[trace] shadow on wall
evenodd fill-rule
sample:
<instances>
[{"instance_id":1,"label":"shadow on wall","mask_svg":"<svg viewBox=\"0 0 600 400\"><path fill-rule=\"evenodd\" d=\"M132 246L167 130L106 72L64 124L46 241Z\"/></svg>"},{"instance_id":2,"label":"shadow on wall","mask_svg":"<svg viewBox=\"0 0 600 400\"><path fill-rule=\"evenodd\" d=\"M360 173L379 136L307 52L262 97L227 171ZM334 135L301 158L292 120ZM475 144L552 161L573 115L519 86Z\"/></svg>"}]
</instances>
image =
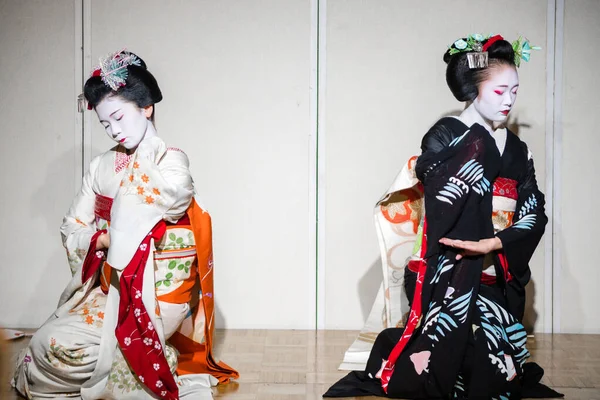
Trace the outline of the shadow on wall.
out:
<instances>
[{"instance_id":1,"label":"shadow on wall","mask_svg":"<svg viewBox=\"0 0 600 400\"><path fill-rule=\"evenodd\" d=\"M533 279L526 285L526 300L524 317L522 322L528 334L533 332L538 318L538 314L535 308L535 304L536 284Z\"/></svg>"},{"instance_id":2,"label":"shadow on wall","mask_svg":"<svg viewBox=\"0 0 600 400\"><path fill-rule=\"evenodd\" d=\"M73 180L77 181L73 169L65 170L65 165L74 165L75 151L71 149L55 158L45 170L45 176L41 184L35 191L30 201L30 219L35 220L38 225L36 231L37 239L44 243L52 243L41 247L45 249L46 254L38 254L45 262L38 265L26 276L22 275L22 279L28 279L23 284L33 288L31 298L21 298L23 310L30 310L36 313L26 312L22 313L18 321L19 327L35 327L48 318L53 312L58 304L60 294L67 285L71 277L70 270L65 251L62 246L61 237L59 229L62 222L62 216L67 212L73 197L69 197L68 201L63 203L65 189L73 192Z\"/></svg>"},{"instance_id":3,"label":"shadow on wall","mask_svg":"<svg viewBox=\"0 0 600 400\"><path fill-rule=\"evenodd\" d=\"M576 267L572 268L569 260L573 259L567 253L568 246L562 245L560 248L560 280L557 284L558 297L559 303L557 309L553 309L553 314L561 320L558 329L560 333L598 333L591 330L597 318L591 317L584 312L585 307L582 304L582 294L578 282L585 278L584 271L579 270L579 276L572 274ZM557 224L557 231L556 240L564 244L566 241L560 224ZM568 316L560 318L561 314Z\"/></svg>"},{"instance_id":4,"label":"shadow on wall","mask_svg":"<svg viewBox=\"0 0 600 400\"><path fill-rule=\"evenodd\" d=\"M378 292L383 280L382 265L381 259L379 256L376 261L374 261L359 281L357 287L363 321L366 321L374 303ZM373 234L375 234L375 229L373 229Z\"/></svg>"}]
</instances>

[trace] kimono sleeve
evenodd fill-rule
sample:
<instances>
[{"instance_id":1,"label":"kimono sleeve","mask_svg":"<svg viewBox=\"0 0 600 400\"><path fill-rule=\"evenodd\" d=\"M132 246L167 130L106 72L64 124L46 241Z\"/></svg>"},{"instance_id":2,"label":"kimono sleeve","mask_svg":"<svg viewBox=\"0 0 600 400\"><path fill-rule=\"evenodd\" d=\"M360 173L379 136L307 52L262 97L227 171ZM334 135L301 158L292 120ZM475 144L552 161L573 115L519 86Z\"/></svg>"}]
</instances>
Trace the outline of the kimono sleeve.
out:
<instances>
[{"instance_id":1,"label":"kimono sleeve","mask_svg":"<svg viewBox=\"0 0 600 400\"><path fill-rule=\"evenodd\" d=\"M424 186L425 198L425 212L427 223L427 251L425 257L429 257L439 252L439 239L443 237L464 240L478 240L485 237L487 231L485 223L480 217L481 199L490 197L491 183L497 174L499 156L492 138L482 126L475 124L460 136L454 137L444 148L440 144L448 141L437 135L431 135L431 130L424 139L423 154L417 159L416 170L417 176Z\"/></svg>"},{"instance_id":2,"label":"kimono sleeve","mask_svg":"<svg viewBox=\"0 0 600 400\"><path fill-rule=\"evenodd\" d=\"M495 234L501 241L511 274L519 280L523 286L529 281L530 273L528 264L544 233L548 219L545 213L545 195L539 190L535 174L534 162L524 143L523 148L527 155L527 169L523 180L517 185L518 198L514 220L512 226Z\"/></svg>"},{"instance_id":3,"label":"kimono sleeve","mask_svg":"<svg viewBox=\"0 0 600 400\"><path fill-rule=\"evenodd\" d=\"M90 167L83 179L82 188L75 198L70 208L64 218L60 229L63 245L67 252L68 261L73 275L80 269L89 249L92 237L96 232L95 216L94 211L95 197L95 193L92 188L95 175L101 158L97 157L90 162Z\"/></svg>"}]
</instances>

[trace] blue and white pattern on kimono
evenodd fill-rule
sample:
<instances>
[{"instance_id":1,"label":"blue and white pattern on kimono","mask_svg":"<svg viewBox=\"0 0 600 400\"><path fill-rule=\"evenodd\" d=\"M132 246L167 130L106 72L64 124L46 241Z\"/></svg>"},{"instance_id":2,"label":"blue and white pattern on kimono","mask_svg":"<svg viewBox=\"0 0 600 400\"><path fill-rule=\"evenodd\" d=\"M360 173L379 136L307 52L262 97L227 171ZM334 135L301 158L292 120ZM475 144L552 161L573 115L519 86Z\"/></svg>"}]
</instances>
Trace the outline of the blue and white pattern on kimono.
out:
<instances>
[{"instance_id":1,"label":"blue and white pattern on kimono","mask_svg":"<svg viewBox=\"0 0 600 400\"><path fill-rule=\"evenodd\" d=\"M439 200L447 203L453 206L453 201L460 198L469 192L469 188L481 196L490 191L491 189L491 184L488 179L484 177L484 168L480 163L473 159L463 165L455 177L450 177L448 182L436 197Z\"/></svg>"}]
</instances>

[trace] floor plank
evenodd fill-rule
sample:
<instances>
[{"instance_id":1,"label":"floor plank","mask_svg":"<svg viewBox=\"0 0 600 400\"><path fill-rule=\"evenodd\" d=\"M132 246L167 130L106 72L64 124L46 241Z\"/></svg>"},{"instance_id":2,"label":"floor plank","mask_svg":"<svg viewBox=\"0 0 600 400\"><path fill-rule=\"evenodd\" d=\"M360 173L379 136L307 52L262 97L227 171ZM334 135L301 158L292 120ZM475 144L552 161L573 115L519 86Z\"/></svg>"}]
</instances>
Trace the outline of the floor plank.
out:
<instances>
[{"instance_id":1,"label":"floor plank","mask_svg":"<svg viewBox=\"0 0 600 400\"><path fill-rule=\"evenodd\" d=\"M232 384L220 386L215 389L215 399L250 400L306 400L319 399L331 384L347 373L337 369L345 350L354 339L357 331L301 331L279 330L218 330L215 334L215 353L240 372L240 379ZM600 400L600 335L560 335L538 334L527 342L532 355L532 360L540 364L547 371L543 382L565 394L567 399ZM10 341L2 353L13 359L28 342L28 337ZM0 398L10 400L18 398L15 392L4 387L0 391ZM10 379L11 368L7 368L1 375L2 383ZM360 399L377 399L374 397L364 397Z\"/></svg>"}]
</instances>

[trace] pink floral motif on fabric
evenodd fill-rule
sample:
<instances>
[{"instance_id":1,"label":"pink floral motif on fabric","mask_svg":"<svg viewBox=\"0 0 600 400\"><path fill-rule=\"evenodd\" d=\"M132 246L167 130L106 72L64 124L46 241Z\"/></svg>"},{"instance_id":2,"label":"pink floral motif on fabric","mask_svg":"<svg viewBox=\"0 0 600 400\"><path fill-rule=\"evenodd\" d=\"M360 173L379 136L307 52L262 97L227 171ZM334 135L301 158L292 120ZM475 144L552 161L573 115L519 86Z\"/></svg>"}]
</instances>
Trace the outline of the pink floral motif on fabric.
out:
<instances>
[{"instance_id":1,"label":"pink floral motif on fabric","mask_svg":"<svg viewBox=\"0 0 600 400\"><path fill-rule=\"evenodd\" d=\"M418 375L422 375L423 371L428 372L428 368L429 360L431 355L431 351L420 351L422 352L415 353L410 355L410 359L413 363L416 371Z\"/></svg>"},{"instance_id":2,"label":"pink floral motif on fabric","mask_svg":"<svg viewBox=\"0 0 600 400\"><path fill-rule=\"evenodd\" d=\"M118 173L127 167L133 155L133 154L129 155L124 152L118 151L116 152L115 163L115 173Z\"/></svg>"},{"instance_id":3,"label":"pink floral motif on fabric","mask_svg":"<svg viewBox=\"0 0 600 400\"><path fill-rule=\"evenodd\" d=\"M152 239L158 240L165 234L166 226L165 221L160 221L144 239L128 266L124 269L120 279L120 298L118 322L115 333L123 354L134 373L145 386L160 398L172 400L179 398L178 387L168 365L160 339L149 316L141 295L142 291L144 271L151 247L150 243Z\"/></svg>"}]
</instances>

